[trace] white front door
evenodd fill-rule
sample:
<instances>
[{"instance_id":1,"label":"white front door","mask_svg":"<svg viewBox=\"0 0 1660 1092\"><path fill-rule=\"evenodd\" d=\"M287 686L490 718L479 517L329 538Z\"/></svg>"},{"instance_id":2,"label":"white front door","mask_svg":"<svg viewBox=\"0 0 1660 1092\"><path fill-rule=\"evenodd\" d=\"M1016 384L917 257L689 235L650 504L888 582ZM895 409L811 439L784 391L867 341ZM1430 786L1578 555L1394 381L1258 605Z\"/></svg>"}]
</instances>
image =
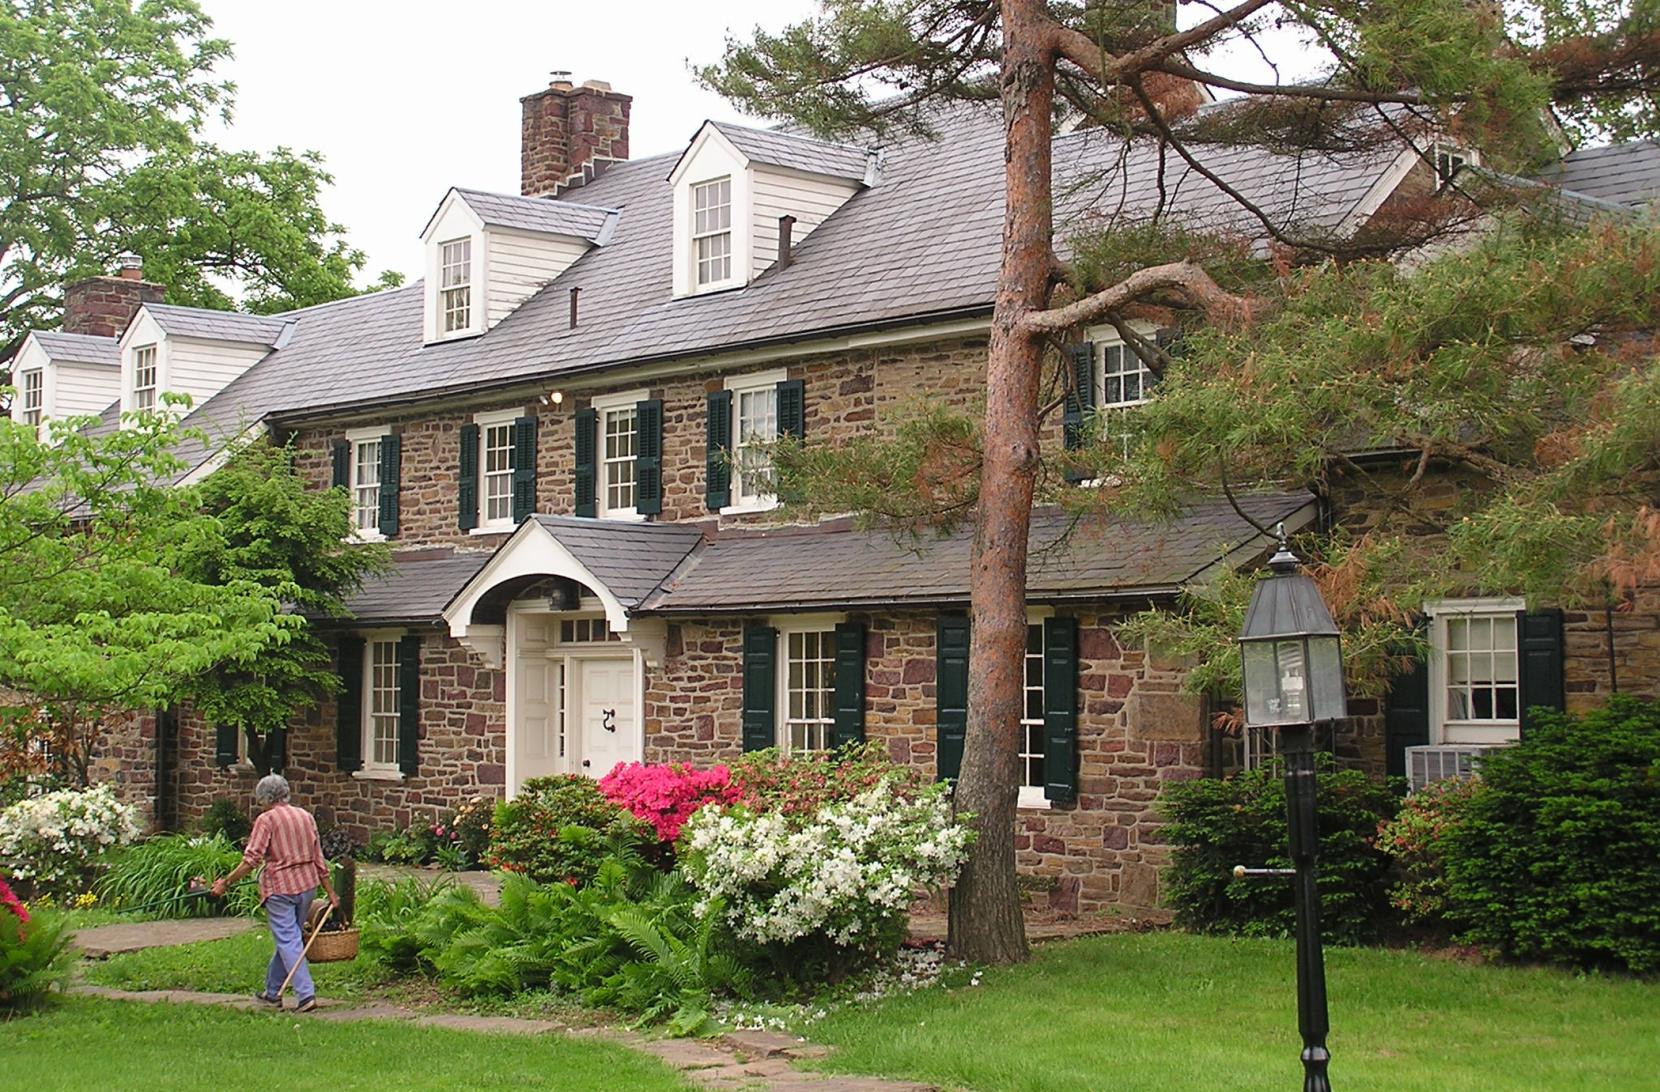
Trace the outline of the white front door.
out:
<instances>
[{"instance_id":1,"label":"white front door","mask_svg":"<svg viewBox=\"0 0 1660 1092\"><path fill-rule=\"evenodd\" d=\"M515 700L516 714L514 780L513 791L517 790L526 779L557 774L564 769L563 692L564 660L549 657L545 651L536 650L519 655L516 665Z\"/></svg>"},{"instance_id":2,"label":"white front door","mask_svg":"<svg viewBox=\"0 0 1660 1092\"><path fill-rule=\"evenodd\" d=\"M574 661L580 681L578 727L580 743L580 772L596 778L604 777L617 763L633 761L639 753L635 696L635 663L631 658L582 659Z\"/></svg>"}]
</instances>

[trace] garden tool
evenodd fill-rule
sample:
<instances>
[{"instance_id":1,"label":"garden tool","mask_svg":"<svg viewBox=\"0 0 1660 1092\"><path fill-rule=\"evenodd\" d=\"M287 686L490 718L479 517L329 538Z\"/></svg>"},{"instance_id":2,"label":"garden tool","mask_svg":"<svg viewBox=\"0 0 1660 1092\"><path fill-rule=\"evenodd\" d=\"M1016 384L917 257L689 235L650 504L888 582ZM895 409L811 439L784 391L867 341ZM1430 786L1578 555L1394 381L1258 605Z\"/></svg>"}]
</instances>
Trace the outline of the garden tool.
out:
<instances>
[{"instance_id":1,"label":"garden tool","mask_svg":"<svg viewBox=\"0 0 1660 1092\"><path fill-rule=\"evenodd\" d=\"M299 959L290 967L288 973L275 995L279 1000L287 988L300 963L306 960L313 944L323 929L334 909L331 904L325 911L312 930Z\"/></svg>"},{"instance_id":2,"label":"garden tool","mask_svg":"<svg viewBox=\"0 0 1660 1092\"><path fill-rule=\"evenodd\" d=\"M123 912L143 912L189 899L209 896L212 887L202 877L194 877L188 887L181 893L136 906L121 908Z\"/></svg>"}]
</instances>

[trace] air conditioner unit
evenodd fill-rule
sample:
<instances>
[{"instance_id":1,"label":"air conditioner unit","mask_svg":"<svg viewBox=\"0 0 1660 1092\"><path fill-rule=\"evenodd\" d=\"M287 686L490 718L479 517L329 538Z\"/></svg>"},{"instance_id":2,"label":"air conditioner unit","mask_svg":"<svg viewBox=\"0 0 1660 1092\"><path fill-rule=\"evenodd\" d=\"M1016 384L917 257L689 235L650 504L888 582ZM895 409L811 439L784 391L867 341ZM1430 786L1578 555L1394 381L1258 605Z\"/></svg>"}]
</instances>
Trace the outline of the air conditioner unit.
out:
<instances>
[{"instance_id":1,"label":"air conditioner unit","mask_svg":"<svg viewBox=\"0 0 1660 1092\"><path fill-rule=\"evenodd\" d=\"M1468 779L1476 775L1481 757L1495 748L1482 745L1439 745L1435 746L1419 746L1406 748L1407 770L1410 791L1416 792L1437 781L1452 779Z\"/></svg>"}]
</instances>

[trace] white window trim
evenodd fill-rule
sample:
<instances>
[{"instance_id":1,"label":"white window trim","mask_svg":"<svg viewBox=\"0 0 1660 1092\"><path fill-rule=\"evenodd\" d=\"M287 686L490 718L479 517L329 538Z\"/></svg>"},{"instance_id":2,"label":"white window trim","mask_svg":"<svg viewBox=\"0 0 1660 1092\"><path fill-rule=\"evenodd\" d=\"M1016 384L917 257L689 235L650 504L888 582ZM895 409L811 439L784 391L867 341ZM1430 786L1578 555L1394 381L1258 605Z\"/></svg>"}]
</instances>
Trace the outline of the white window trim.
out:
<instances>
[{"instance_id":1,"label":"white window trim","mask_svg":"<svg viewBox=\"0 0 1660 1092\"><path fill-rule=\"evenodd\" d=\"M390 430L389 426L359 428L346 432L344 438L349 446L347 488L351 503L353 526L350 540L358 542L382 542L386 540L378 527L367 529L356 528L356 502L358 486L358 471L357 448L361 442L381 442ZM377 499L379 494L377 484Z\"/></svg>"},{"instance_id":2,"label":"white window trim","mask_svg":"<svg viewBox=\"0 0 1660 1092\"><path fill-rule=\"evenodd\" d=\"M1480 166L1479 152L1475 149L1461 145L1454 141L1443 139L1432 141L1428 151L1428 160L1434 175L1436 192L1440 192L1455 184L1457 174L1466 169ZM1443 153L1463 159L1463 167L1453 173L1453 177L1442 177L1439 160Z\"/></svg>"},{"instance_id":3,"label":"white window trim","mask_svg":"<svg viewBox=\"0 0 1660 1092\"><path fill-rule=\"evenodd\" d=\"M829 632L833 643L835 626L846 621L846 613L815 613L768 619L776 634L775 659L775 745L782 754L791 754L788 724L789 679L788 674L788 638L791 633ZM827 741L833 744L834 724L834 685L831 690L831 723L828 730ZM832 642L831 653L832 666L835 659L835 650Z\"/></svg>"},{"instance_id":4,"label":"white window trim","mask_svg":"<svg viewBox=\"0 0 1660 1092\"><path fill-rule=\"evenodd\" d=\"M362 686L360 706L360 751L362 762L359 770L353 772L352 776L359 780L388 781L402 782L406 777L396 763L382 764L373 761L373 645L377 642L398 642L407 632L402 629L384 629L380 630L361 631L357 634L364 642ZM401 677L401 661L397 667Z\"/></svg>"},{"instance_id":5,"label":"white window trim","mask_svg":"<svg viewBox=\"0 0 1660 1092\"><path fill-rule=\"evenodd\" d=\"M738 172L730 172L688 183L686 188L687 248L689 267L687 272L690 294L697 295L725 290L743 285L744 279L740 274L739 238L737 229L740 213L747 215L747 209L740 208L739 197L748 187L740 187ZM724 181L728 183L728 226L725 232L710 232L700 236L696 230L696 194L699 188ZM698 277L697 243L700 238L725 233L728 238L729 275L723 280L700 283ZM747 262L747 253L742 259Z\"/></svg>"},{"instance_id":6,"label":"white window trim","mask_svg":"<svg viewBox=\"0 0 1660 1092\"><path fill-rule=\"evenodd\" d=\"M778 368L762 373L731 377L725 381L724 389L732 393L729 428L729 435L734 446L738 443L741 394L775 387L789 378L788 368ZM779 503L776 494L750 501L740 501L740 476L735 456L730 467L729 480L730 495L734 502L720 509L720 515L739 515L769 512L777 508Z\"/></svg>"},{"instance_id":7,"label":"white window trim","mask_svg":"<svg viewBox=\"0 0 1660 1092\"><path fill-rule=\"evenodd\" d=\"M160 340L130 347L131 366L125 370L125 411L130 412L159 412L163 409L162 393L165 388L162 345ZM138 384L138 355L145 350L151 350L154 375L153 387L140 388ZM144 407L138 406L138 394L141 389L151 390L151 405Z\"/></svg>"},{"instance_id":8,"label":"white window trim","mask_svg":"<svg viewBox=\"0 0 1660 1092\"><path fill-rule=\"evenodd\" d=\"M619 409L631 408L650 397L649 389L643 389L595 397L589 403L596 413L595 432L595 511L598 518L622 521L644 521L645 517L637 513L637 505L625 508L611 509L607 507L607 466L605 456L605 415ZM636 461L638 457L638 418L636 418ZM636 464L635 491L638 498L638 477Z\"/></svg>"},{"instance_id":9,"label":"white window trim","mask_svg":"<svg viewBox=\"0 0 1660 1092\"><path fill-rule=\"evenodd\" d=\"M468 233L434 241L435 265L434 333L439 341L474 335L478 332L480 296L478 271L482 238L474 233ZM453 285L446 288L443 281L445 267L444 248L463 242L468 243L467 268L467 279L464 285ZM464 287L468 290L468 320L466 324L453 330L446 330L446 293Z\"/></svg>"},{"instance_id":10,"label":"white window trim","mask_svg":"<svg viewBox=\"0 0 1660 1092\"><path fill-rule=\"evenodd\" d=\"M1022 784L1018 791L1017 808L1031 810L1049 810L1053 803L1045 797L1043 785L1029 786ZM1055 613L1053 607L1045 606L1036 606L1027 608L1027 626L1041 625ZM1022 666L1022 711L1024 711L1024 652ZM1023 716L1021 721L1022 730L1026 727Z\"/></svg>"},{"instance_id":11,"label":"white window trim","mask_svg":"<svg viewBox=\"0 0 1660 1092\"><path fill-rule=\"evenodd\" d=\"M43 425L46 421L46 373L44 368L37 367L19 371L17 378L18 420L24 424ZM35 380L34 392L37 397L36 404L31 408L28 403L31 379ZM30 422L27 417L31 411L37 415L35 421Z\"/></svg>"},{"instance_id":12,"label":"white window trim","mask_svg":"<svg viewBox=\"0 0 1660 1092\"><path fill-rule=\"evenodd\" d=\"M478 524L469 534L496 534L512 531L516 526L510 513L505 519L487 520L486 469L487 433L489 428L505 424L510 427L510 451L511 447L511 427L513 422L523 415L521 407L474 414L473 423L479 427L478 474L477 484Z\"/></svg>"},{"instance_id":13,"label":"white window trim","mask_svg":"<svg viewBox=\"0 0 1660 1092\"><path fill-rule=\"evenodd\" d=\"M1430 621L1429 689L1430 741L1432 745L1444 745L1449 729L1469 734L1480 732L1493 738L1460 740L1459 743L1479 744L1488 742L1499 744L1517 741L1520 729L1520 631L1516 633L1518 674L1518 717L1516 721L1452 721L1446 715L1446 664L1447 636L1446 623L1449 618L1474 615L1491 616L1513 615L1526 609L1526 600L1518 597L1475 597L1445 599L1425 602L1424 610Z\"/></svg>"}]
</instances>

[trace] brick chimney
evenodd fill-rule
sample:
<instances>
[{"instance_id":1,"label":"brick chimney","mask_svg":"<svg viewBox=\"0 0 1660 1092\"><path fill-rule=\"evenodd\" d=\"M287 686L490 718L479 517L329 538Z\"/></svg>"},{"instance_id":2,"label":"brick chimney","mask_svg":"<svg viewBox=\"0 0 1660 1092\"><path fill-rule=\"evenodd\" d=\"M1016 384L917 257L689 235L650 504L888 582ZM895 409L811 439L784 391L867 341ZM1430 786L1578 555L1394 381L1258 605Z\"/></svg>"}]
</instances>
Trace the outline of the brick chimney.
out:
<instances>
[{"instance_id":1,"label":"brick chimney","mask_svg":"<svg viewBox=\"0 0 1660 1092\"><path fill-rule=\"evenodd\" d=\"M521 192L528 196L552 196L593 179L613 162L628 159L628 133L631 96L614 92L606 81L590 80L576 87L570 82L569 73L555 72L549 88L522 98Z\"/></svg>"},{"instance_id":2,"label":"brick chimney","mask_svg":"<svg viewBox=\"0 0 1660 1092\"><path fill-rule=\"evenodd\" d=\"M62 330L68 333L120 337L141 304L163 302L166 286L144 280L141 261L136 254L122 254L120 272L114 276L94 276L66 286Z\"/></svg>"}]
</instances>

